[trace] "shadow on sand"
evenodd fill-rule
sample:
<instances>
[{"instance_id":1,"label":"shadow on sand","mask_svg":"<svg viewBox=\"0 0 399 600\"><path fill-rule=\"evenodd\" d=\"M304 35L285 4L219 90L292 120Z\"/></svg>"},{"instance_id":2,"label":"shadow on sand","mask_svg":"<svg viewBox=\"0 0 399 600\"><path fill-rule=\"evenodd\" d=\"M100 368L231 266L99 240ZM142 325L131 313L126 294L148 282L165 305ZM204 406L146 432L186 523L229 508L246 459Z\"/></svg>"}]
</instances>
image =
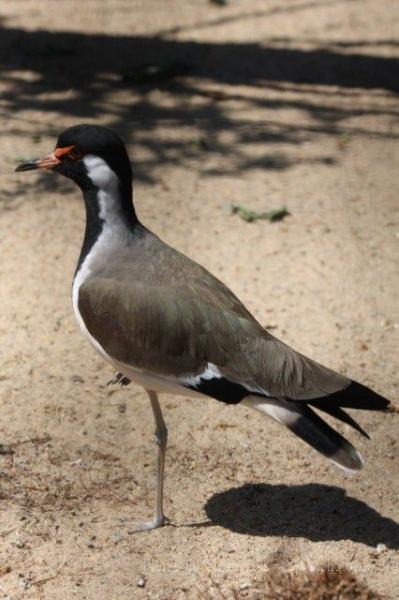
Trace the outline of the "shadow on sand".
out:
<instances>
[{"instance_id":1,"label":"shadow on sand","mask_svg":"<svg viewBox=\"0 0 399 600\"><path fill-rule=\"evenodd\" d=\"M374 547L381 542L391 549L399 549L399 524L391 519L381 516L378 512L361 501L346 495L346 491L338 487L319 484L291 485L248 484L241 487L232 489L213 495L204 506L207 515L213 525L218 525L238 533L260 536L277 536L302 537L314 542L348 540Z\"/></svg>"}]
</instances>

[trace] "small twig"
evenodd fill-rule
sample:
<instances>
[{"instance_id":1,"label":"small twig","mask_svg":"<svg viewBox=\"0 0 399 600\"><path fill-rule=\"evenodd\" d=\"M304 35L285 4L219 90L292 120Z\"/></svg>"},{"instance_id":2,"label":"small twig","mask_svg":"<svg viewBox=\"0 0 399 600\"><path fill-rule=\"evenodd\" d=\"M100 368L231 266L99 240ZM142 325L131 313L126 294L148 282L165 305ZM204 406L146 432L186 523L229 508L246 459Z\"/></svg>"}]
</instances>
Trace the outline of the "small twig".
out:
<instances>
[{"instance_id":1,"label":"small twig","mask_svg":"<svg viewBox=\"0 0 399 600\"><path fill-rule=\"evenodd\" d=\"M32 443L33 444L44 444L50 441L51 440L51 436L49 435L45 435L47 436L31 438L24 440L22 440L9 444L9 448L12 448L17 447L21 445Z\"/></svg>"},{"instance_id":2,"label":"small twig","mask_svg":"<svg viewBox=\"0 0 399 600\"><path fill-rule=\"evenodd\" d=\"M15 527L15 528L1 532L0 533L0 537L4 538L15 531L16 531L17 527Z\"/></svg>"}]
</instances>

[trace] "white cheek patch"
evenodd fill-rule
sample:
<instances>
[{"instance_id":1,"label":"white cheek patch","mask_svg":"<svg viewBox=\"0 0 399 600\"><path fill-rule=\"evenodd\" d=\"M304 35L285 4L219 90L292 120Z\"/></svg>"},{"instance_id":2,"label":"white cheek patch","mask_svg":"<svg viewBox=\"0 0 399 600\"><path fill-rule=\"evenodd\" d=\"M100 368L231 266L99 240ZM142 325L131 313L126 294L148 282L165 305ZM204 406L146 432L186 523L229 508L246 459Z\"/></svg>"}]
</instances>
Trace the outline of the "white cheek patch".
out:
<instances>
[{"instance_id":1,"label":"white cheek patch","mask_svg":"<svg viewBox=\"0 0 399 600\"><path fill-rule=\"evenodd\" d=\"M87 175L98 189L98 196L100 211L100 216L104 221L113 222L118 214L120 205L119 190L119 179L115 173L103 159L98 156L88 154L83 159L87 172Z\"/></svg>"},{"instance_id":2,"label":"white cheek patch","mask_svg":"<svg viewBox=\"0 0 399 600\"><path fill-rule=\"evenodd\" d=\"M84 164L85 164L88 176L94 184L97 187L101 190L106 190L112 193L112 190L118 191L118 178L116 174L103 159L95 155L88 154L83 159Z\"/></svg>"}]
</instances>

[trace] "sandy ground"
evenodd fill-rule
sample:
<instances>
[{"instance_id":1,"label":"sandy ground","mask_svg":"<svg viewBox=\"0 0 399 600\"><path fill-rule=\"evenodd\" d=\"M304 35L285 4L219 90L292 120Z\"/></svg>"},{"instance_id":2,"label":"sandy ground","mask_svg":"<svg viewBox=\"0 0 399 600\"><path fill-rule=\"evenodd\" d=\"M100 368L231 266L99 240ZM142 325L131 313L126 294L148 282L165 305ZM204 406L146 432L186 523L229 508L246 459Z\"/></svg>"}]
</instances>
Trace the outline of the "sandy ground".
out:
<instances>
[{"instance_id":1,"label":"sandy ground","mask_svg":"<svg viewBox=\"0 0 399 600\"><path fill-rule=\"evenodd\" d=\"M241 0L220 8L203 0L138 1L1 0L1 52L0 314L1 356L0 387L0 598L171 599L192 598L215 584L225 589L251 584L271 568L315 567L328 560L348 567L377 591L399 599L398 414L360 414L359 419L372 438L370 443L341 426L368 460L364 472L349 478L279 426L244 408L164 396L162 400L171 437L167 458L166 510L174 525L148 534L128 535L132 521L151 515L154 493L155 450L152 417L146 396L140 388L111 389L105 385L112 372L81 336L74 321L70 300L70 287L84 227L84 211L78 190L53 175L19 174L12 172L18 161L50 151L63 127L86 121L111 125L125 137L134 162L136 208L146 225L224 280L272 332L306 354L371 386L397 403L399 387L398 180L399 5L389 0L285 0ZM286 206L291 215L280 223L246 223L227 211L232 202L260 211ZM137 66L148 62L180 70L181 76L163 81L137 82Z\"/></svg>"}]
</instances>

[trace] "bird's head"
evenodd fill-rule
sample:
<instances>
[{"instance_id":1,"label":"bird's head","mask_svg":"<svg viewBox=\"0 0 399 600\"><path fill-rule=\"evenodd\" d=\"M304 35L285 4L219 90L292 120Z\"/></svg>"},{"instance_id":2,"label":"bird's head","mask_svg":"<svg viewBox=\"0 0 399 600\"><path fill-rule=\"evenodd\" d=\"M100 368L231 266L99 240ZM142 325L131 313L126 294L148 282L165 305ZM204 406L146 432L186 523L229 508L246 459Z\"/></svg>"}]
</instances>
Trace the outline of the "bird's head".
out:
<instances>
[{"instance_id":1,"label":"bird's head","mask_svg":"<svg viewBox=\"0 0 399 600\"><path fill-rule=\"evenodd\" d=\"M57 141L55 149L47 156L22 163L17 167L15 171L24 171L40 169L53 170L73 180L84 190L92 186L103 189L115 184L115 176L122 188L131 188L132 174L131 166L124 143L114 131L105 127L86 124L69 127L61 133Z\"/></svg>"}]
</instances>

